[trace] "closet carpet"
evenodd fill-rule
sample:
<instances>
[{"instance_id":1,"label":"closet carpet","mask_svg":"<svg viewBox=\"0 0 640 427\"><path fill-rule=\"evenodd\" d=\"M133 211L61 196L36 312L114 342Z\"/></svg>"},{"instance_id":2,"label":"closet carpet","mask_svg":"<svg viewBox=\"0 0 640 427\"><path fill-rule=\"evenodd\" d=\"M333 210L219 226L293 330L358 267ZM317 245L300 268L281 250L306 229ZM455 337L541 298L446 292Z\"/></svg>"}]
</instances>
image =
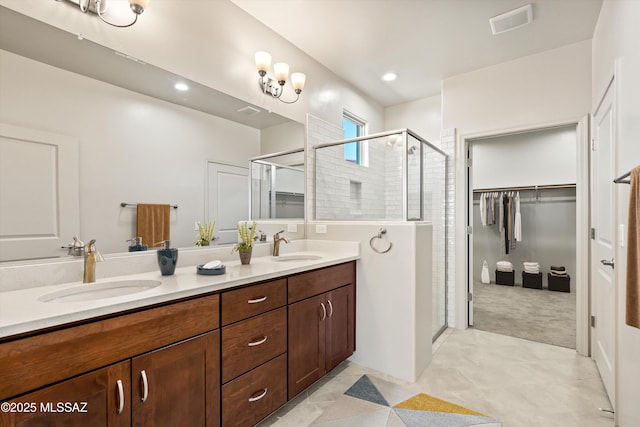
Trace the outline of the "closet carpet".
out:
<instances>
[{"instance_id":1,"label":"closet carpet","mask_svg":"<svg viewBox=\"0 0 640 427\"><path fill-rule=\"evenodd\" d=\"M536 289L524 288L520 285L510 286L474 282L473 300L474 306L473 328L481 330L528 340L575 349L576 345L576 309L575 292L567 293L550 291L546 289Z\"/></svg>"}]
</instances>

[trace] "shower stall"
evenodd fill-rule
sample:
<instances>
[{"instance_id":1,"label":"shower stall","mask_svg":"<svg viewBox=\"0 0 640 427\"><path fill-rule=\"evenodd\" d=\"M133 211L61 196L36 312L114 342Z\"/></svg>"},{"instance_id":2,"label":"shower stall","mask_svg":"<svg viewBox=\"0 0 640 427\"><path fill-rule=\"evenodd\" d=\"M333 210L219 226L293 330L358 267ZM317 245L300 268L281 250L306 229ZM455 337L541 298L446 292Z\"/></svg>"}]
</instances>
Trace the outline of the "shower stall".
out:
<instances>
[{"instance_id":1,"label":"shower stall","mask_svg":"<svg viewBox=\"0 0 640 427\"><path fill-rule=\"evenodd\" d=\"M431 226L431 244L428 252L415 252L419 254L430 253L432 302L432 340L436 338L446 327L446 259L446 174L447 154L409 129L400 129L356 138L314 145L314 186L313 209L315 221L339 221L378 222L389 227L393 224L405 223L426 224Z\"/></svg>"},{"instance_id":2,"label":"shower stall","mask_svg":"<svg viewBox=\"0 0 640 427\"><path fill-rule=\"evenodd\" d=\"M304 219L305 170L304 165L304 149L296 149L250 158L250 178L251 185L250 208L251 218L255 220L276 219Z\"/></svg>"}]
</instances>

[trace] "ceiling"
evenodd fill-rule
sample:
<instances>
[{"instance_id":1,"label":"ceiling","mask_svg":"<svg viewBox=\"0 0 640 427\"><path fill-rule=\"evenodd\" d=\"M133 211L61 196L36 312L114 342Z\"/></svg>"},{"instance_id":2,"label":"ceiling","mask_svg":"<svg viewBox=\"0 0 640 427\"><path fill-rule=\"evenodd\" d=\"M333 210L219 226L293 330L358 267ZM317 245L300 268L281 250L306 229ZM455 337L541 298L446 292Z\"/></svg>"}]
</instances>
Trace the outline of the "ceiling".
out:
<instances>
[{"instance_id":1,"label":"ceiling","mask_svg":"<svg viewBox=\"0 0 640 427\"><path fill-rule=\"evenodd\" d=\"M255 128L261 129L289 122L286 118L258 107L214 89L184 78L160 68L120 54L109 48L90 41L4 7L0 5L0 49L60 68L146 95L207 113ZM186 83L190 88L188 92L181 93L173 89L176 82Z\"/></svg>"},{"instance_id":2,"label":"ceiling","mask_svg":"<svg viewBox=\"0 0 640 427\"><path fill-rule=\"evenodd\" d=\"M592 38L603 0L259 0L230 0L348 82L384 106L389 106L439 94L443 79L521 57L545 51ZM494 36L490 31L489 18L529 3L533 4L533 22L529 25ZM389 70L398 73L398 79L392 82L383 82L380 77Z\"/></svg>"}]
</instances>

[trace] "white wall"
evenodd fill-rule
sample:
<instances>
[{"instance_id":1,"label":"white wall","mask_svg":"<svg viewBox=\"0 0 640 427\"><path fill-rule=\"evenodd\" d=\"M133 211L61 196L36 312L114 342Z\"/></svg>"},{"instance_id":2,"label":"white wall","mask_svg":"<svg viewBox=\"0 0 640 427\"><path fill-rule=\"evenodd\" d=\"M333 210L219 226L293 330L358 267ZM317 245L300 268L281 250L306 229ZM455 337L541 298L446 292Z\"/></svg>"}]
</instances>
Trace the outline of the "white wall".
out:
<instances>
[{"instance_id":1,"label":"white wall","mask_svg":"<svg viewBox=\"0 0 640 427\"><path fill-rule=\"evenodd\" d=\"M420 136L436 146L440 147L440 141L442 114L441 96L437 95L407 103L397 105L385 108L384 112L385 116L385 130L392 130L404 128L409 128Z\"/></svg>"},{"instance_id":2,"label":"white wall","mask_svg":"<svg viewBox=\"0 0 640 427\"><path fill-rule=\"evenodd\" d=\"M0 4L14 10L95 42L159 67L301 123L305 122L306 113L310 113L336 124L341 124L343 107L368 121L372 132L384 130L384 110L377 103L349 85L315 60L228 0L191 0L186 8L184 1L151 1L136 25L124 30L104 24L93 14L84 14L67 2L32 0L0 0ZM263 95L256 84L258 76L254 60L255 51L267 50L273 55L273 62L283 61L290 64L292 72L301 71L307 75L306 85L298 102L290 105ZM286 91L285 96L293 97L293 92Z\"/></svg>"},{"instance_id":3,"label":"white wall","mask_svg":"<svg viewBox=\"0 0 640 427\"><path fill-rule=\"evenodd\" d=\"M286 123L266 128L261 130L261 154L263 155L298 149L303 149L305 144L305 132L304 125L295 121L291 121ZM303 159L304 155L299 157Z\"/></svg>"},{"instance_id":4,"label":"white wall","mask_svg":"<svg viewBox=\"0 0 640 427\"><path fill-rule=\"evenodd\" d=\"M619 86L617 110L618 119L617 128L617 157L614 171L618 177L640 163L640 132L638 125L640 118L640 65L638 46L640 38L640 2L633 0L605 0L597 24L593 39L592 62L593 66L592 103L594 109L603 94L615 67L615 60L622 57L616 77ZM617 392L617 405L616 411L617 425L624 427L640 425L640 407L637 402L640 380L640 365L637 358L640 353L640 330L626 325L624 321L625 312L624 303L626 292L626 248L618 245L615 252L618 293L617 350ZM625 185L615 185L614 189L616 197L617 224L623 226L626 231L629 187Z\"/></svg>"},{"instance_id":5,"label":"white wall","mask_svg":"<svg viewBox=\"0 0 640 427\"><path fill-rule=\"evenodd\" d=\"M307 225L307 238L314 240L333 240L356 241L360 243L360 258L357 263L356 322L356 352L349 360L408 381L415 381L430 362L432 355L431 298L432 280L431 267L432 251L431 247L432 229L431 224L412 222L408 223L344 222L315 222ZM382 241L375 243L379 249L384 249L386 243L390 242L394 245L389 252L382 254L373 251L369 244L371 237L377 235L380 227L385 227L387 232ZM327 233L316 233L316 224L325 224Z\"/></svg>"},{"instance_id":6,"label":"white wall","mask_svg":"<svg viewBox=\"0 0 640 427\"><path fill-rule=\"evenodd\" d=\"M472 146L473 167L472 168L473 188L478 189L521 186L565 184L576 184L576 130L574 125L566 127L547 129L539 131L507 135L485 139L474 140Z\"/></svg>"},{"instance_id":7,"label":"white wall","mask_svg":"<svg viewBox=\"0 0 640 427\"><path fill-rule=\"evenodd\" d=\"M591 42L587 40L560 48L525 57L443 80L443 129L456 128L460 134L489 132L580 118L589 112L591 77Z\"/></svg>"},{"instance_id":8,"label":"white wall","mask_svg":"<svg viewBox=\"0 0 640 427\"><path fill-rule=\"evenodd\" d=\"M205 159L213 159L246 165L247 158L260 154L260 134L258 130L223 119L135 93L0 50L0 121L19 126L72 136L79 141L80 161L80 239L87 241L95 237L99 251L106 253L127 251L126 240L136 235L136 208L121 208L120 202L136 203L140 202L177 204L179 208L171 211L171 236L173 246L192 246L195 240L194 221L204 219ZM232 149L229 141L235 141Z\"/></svg>"}]
</instances>

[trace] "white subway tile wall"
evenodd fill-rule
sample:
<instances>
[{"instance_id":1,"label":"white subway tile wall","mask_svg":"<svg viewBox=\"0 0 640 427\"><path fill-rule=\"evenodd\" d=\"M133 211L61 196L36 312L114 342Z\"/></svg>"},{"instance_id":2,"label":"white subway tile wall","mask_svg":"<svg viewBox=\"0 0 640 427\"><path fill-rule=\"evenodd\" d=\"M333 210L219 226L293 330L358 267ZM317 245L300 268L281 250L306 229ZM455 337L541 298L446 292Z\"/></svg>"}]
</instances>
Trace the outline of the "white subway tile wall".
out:
<instances>
[{"instance_id":1,"label":"white subway tile wall","mask_svg":"<svg viewBox=\"0 0 640 427\"><path fill-rule=\"evenodd\" d=\"M455 286L456 278L454 261L456 257L455 242L455 194L456 190L455 181L455 154L456 132L455 128L446 129L441 132L441 149L448 154L447 160L446 177L446 230L447 250L446 257L449 261L447 265L447 322L449 327L457 327L455 320L456 313L455 306ZM464 249L460 248L462 254Z\"/></svg>"}]
</instances>

